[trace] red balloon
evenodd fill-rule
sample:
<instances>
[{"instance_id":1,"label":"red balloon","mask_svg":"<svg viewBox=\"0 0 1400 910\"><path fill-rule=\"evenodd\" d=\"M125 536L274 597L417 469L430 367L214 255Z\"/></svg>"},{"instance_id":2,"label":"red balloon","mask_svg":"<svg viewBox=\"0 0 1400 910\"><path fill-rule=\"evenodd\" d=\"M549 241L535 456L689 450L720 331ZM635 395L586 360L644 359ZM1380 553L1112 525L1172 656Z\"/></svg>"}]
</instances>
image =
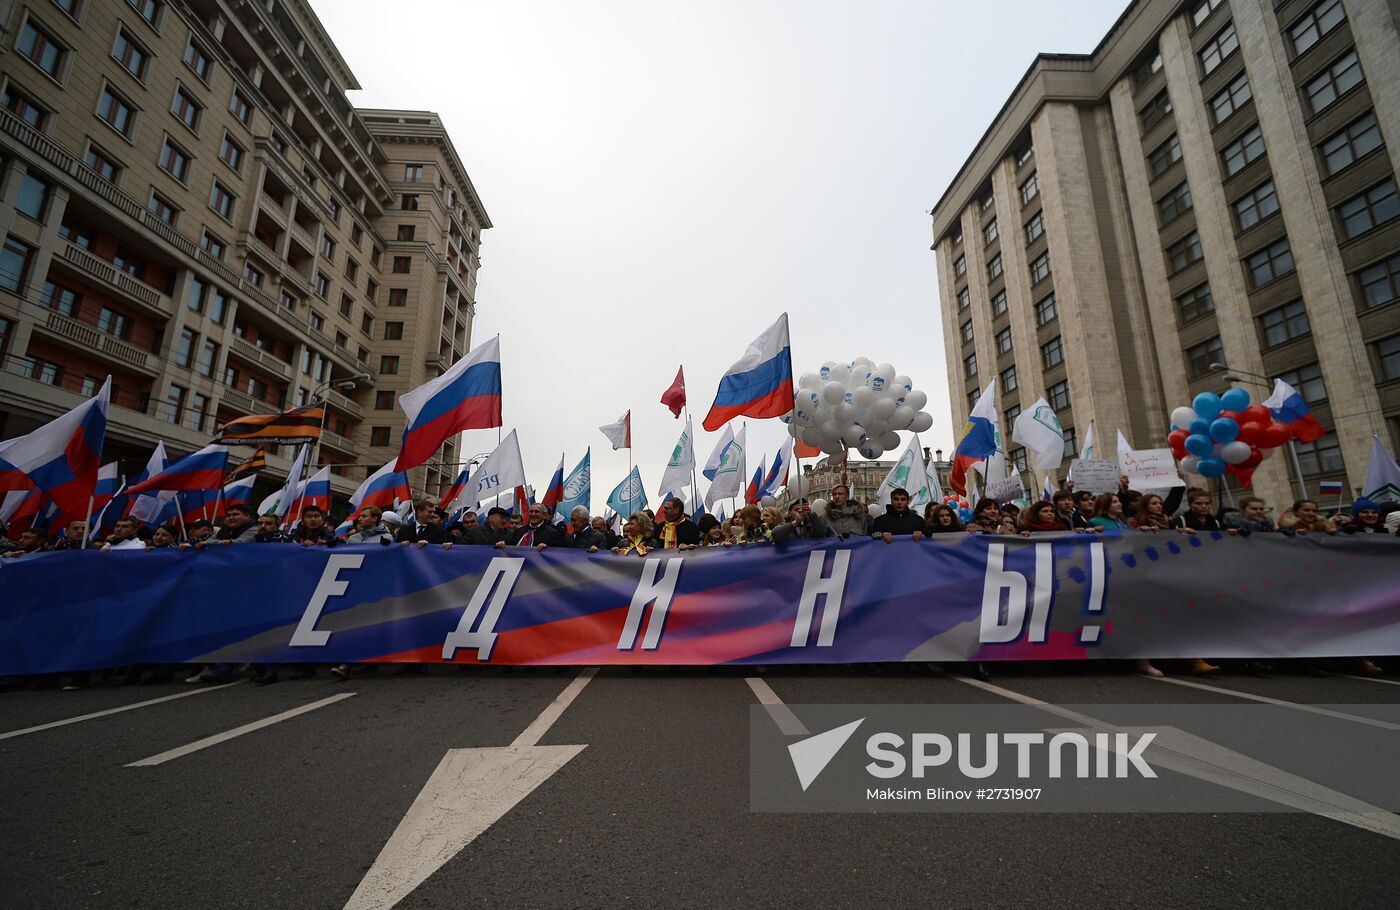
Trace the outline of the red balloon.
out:
<instances>
[{"instance_id":1,"label":"red balloon","mask_svg":"<svg viewBox=\"0 0 1400 910\"><path fill-rule=\"evenodd\" d=\"M1259 404L1252 404L1242 412L1243 420L1251 422L1257 422L1267 426L1273 419L1272 414L1266 406Z\"/></svg>"},{"instance_id":2,"label":"red balloon","mask_svg":"<svg viewBox=\"0 0 1400 910\"><path fill-rule=\"evenodd\" d=\"M1168 434L1168 439L1169 443L1173 448L1184 447L1185 440L1189 434L1189 431L1184 429L1177 429Z\"/></svg>"},{"instance_id":3,"label":"red balloon","mask_svg":"<svg viewBox=\"0 0 1400 910\"><path fill-rule=\"evenodd\" d=\"M1242 412L1223 410L1218 415L1216 419L1225 418L1231 419L1241 424L1247 419L1243 416Z\"/></svg>"},{"instance_id":4,"label":"red balloon","mask_svg":"<svg viewBox=\"0 0 1400 910\"><path fill-rule=\"evenodd\" d=\"M1241 424L1238 440L1242 441L1253 446L1259 444L1266 430L1267 424L1251 420Z\"/></svg>"},{"instance_id":5,"label":"red balloon","mask_svg":"<svg viewBox=\"0 0 1400 910\"><path fill-rule=\"evenodd\" d=\"M1238 463L1235 467L1252 470L1262 462L1263 458L1263 453L1258 447L1252 447L1250 456L1242 462Z\"/></svg>"},{"instance_id":6,"label":"red balloon","mask_svg":"<svg viewBox=\"0 0 1400 910\"><path fill-rule=\"evenodd\" d=\"M1275 448L1285 444L1293 437L1293 431L1288 425L1276 422L1265 428L1261 441L1257 444L1263 448Z\"/></svg>"}]
</instances>

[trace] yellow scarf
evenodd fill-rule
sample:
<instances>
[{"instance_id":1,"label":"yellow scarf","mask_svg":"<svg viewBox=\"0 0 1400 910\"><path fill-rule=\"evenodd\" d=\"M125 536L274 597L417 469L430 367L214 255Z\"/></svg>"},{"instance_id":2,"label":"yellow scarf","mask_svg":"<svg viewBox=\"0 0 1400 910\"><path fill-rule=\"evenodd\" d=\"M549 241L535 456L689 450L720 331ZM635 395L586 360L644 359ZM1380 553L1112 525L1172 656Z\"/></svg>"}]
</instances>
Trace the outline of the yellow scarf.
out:
<instances>
[{"instance_id":1,"label":"yellow scarf","mask_svg":"<svg viewBox=\"0 0 1400 910\"><path fill-rule=\"evenodd\" d=\"M635 549L639 555L645 555L649 552L649 548L645 545L645 537L639 536L626 539L626 545L622 547L622 555L625 555Z\"/></svg>"},{"instance_id":2,"label":"yellow scarf","mask_svg":"<svg viewBox=\"0 0 1400 910\"><path fill-rule=\"evenodd\" d=\"M663 526L661 537L662 547L668 549L677 548L677 529L679 522L666 522Z\"/></svg>"}]
</instances>

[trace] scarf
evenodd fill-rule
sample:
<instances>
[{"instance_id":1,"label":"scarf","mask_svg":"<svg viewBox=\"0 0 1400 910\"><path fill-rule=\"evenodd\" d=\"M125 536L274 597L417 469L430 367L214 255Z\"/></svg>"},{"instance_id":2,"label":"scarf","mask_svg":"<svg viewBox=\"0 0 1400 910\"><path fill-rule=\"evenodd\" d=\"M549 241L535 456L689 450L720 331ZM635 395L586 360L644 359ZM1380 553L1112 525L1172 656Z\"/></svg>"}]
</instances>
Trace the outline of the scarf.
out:
<instances>
[{"instance_id":1,"label":"scarf","mask_svg":"<svg viewBox=\"0 0 1400 910\"><path fill-rule=\"evenodd\" d=\"M635 549L639 555L645 556L651 549L645 545L645 538L640 536L627 538L621 548L623 556Z\"/></svg>"},{"instance_id":2,"label":"scarf","mask_svg":"<svg viewBox=\"0 0 1400 910\"><path fill-rule=\"evenodd\" d=\"M667 549L672 549L677 548L677 529L680 522L668 522L663 524L660 539L662 548Z\"/></svg>"}]
</instances>

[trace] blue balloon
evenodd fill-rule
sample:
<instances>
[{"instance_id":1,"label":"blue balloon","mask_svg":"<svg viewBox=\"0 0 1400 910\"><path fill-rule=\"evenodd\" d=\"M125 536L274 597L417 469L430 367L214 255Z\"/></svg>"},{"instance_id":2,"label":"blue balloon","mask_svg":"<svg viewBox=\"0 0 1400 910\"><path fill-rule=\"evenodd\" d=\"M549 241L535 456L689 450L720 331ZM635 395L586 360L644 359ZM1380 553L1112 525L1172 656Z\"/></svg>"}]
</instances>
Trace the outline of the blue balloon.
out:
<instances>
[{"instance_id":1,"label":"blue balloon","mask_svg":"<svg viewBox=\"0 0 1400 910\"><path fill-rule=\"evenodd\" d=\"M1188 428L1189 433L1195 435L1208 436L1210 428L1210 421L1202 418L1199 418L1192 422Z\"/></svg>"},{"instance_id":2,"label":"blue balloon","mask_svg":"<svg viewBox=\"0 0 1400 910\"><path fill-rule=\"evenodd\" d=\"M1235 387L1230 389L1221 396L1222 410L1241 412L1250 405L1250 393L1243 388Z\"/></svg>"},{"instance_id":3,"label":"blue balloon","mask_svg":"<svg viewBox=\"0 0 1400 910\"><path fill-rule=\"evenodd\" d=\"M1219 477L1224 474L1226 468L1226 464L1221 458L1214 456L1201 457L1197 465L1196 472L1204 477L1211 478Z\"/></svg>"},{"instance_id":4,"label":"blue balloon","mask_svg":"<svg viewBox=\"0 0 1400 910\"><path fill-rule=\"evenodd\" d=\"M1202 458L1211 455L1214 450L1215 445L1209 436L1197 434L1192 434L1187 437L1184 444L1187 451L1191 454Z\"/></svg>"},{"instance_id":5,"label":"blue balloon","mask_svg":"<svg viewBox=\"0 0 1400 910\"><path fill-rule=\"evenodd\" d=\"M1193 404L1193 409L1197 412L1198 416L1206 420L1213 420L1223 408L1221 396L1213 392L1203 392L1194 397Z\"/></svg>"},{"instance_id":6,"label":"blue balloon","mask_svg":"<svg viewBox=\"0 0 1400 910\"><path fill-rule=\"evenodd\" d=\"M1236 420L1222 417L1214 420L1210 425L1209 435L1211 439L1218 443L1225 444L1235 441L1239 436L1240 428Z\"/></svg>"},{"instance_id":7,"label":"blue balloon","mask_svg":"<svg viewBox=\"0 0 1400 910\"><path fill-rule=\"evenodd\" d=\"M971 522L974 516L972 510L964 507L965 508L959 508L958 513L960 522L964 524Z\"/></svg>"}]
</instances>

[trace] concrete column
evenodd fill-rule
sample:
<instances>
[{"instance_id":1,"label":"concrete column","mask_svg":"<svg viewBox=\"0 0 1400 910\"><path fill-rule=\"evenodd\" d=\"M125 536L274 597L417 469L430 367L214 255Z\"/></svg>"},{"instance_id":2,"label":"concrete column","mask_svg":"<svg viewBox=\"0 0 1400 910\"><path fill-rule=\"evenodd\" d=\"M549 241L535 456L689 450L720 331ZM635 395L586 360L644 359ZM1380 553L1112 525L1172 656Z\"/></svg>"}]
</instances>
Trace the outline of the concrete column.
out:
<instances>
[{"instance_id":1,"label":"concrete column","mask_svg":"<svg viewBox=\"0 0 1400 910\"><path fill-rule=\"evenodd\" d=\"M1035 299L1032 295L1015 162L1013 158L1006 158L995 168L992 178L1000 241L1013 342L1013 357L1017 375L1019 403L1023 411L1029 410L1039 396L1044 395L1034 309ZM1010 439L1010 428L1005 428L1006 437Z\"/></svg>"},{"instance_id":2,"label":"concrete column","mask_svg":"<svg viewBox=\"0 0 1400 910\"><path fill-rule=\"evenodd\" d=\"M1400 41L1395 18L1398 14L1394 3L1366 2L1348 3L1345 7L1357 53L1383 135L1388 124L1392 131L1385 136L1387 149L1394 171L1400 174L1400 136L1393 131L1400 129Z\"/></svg>"},{"instance_id":3,"label":"concrete column","mask_svg":"<svg viewBox=\"0 0 1400 910\"><path fill-rule=\"evenodd\" d=\"M3 180L4 184L3 194L0 194L0 236L8 234L15 217L15 206L17 202L21 182L28 172L28 168L22 159L15 157L9 161Z\"/></svg>"},{"instance_id":4,"label":"concrete column","mask_svg":"<svg viewBox=\"0 0 1400 910\"><path fill-rule=\"evenodd\" d=\"M959 315L954 289L951 240L944 240L935 247L937 272L939 284L939 308L943 333L951 425L955 439L960 432L967 412L966 399L967 390L964 380L959 356L960 342L958 333Z\"/></svg>"},{"instance_id":5,"label":"concrete column","mask_svg":"<svg viewBox=\"0 0 1400 910\"><path fill-rule=\"evenodd\" d=\"M968 284L970 292L970 312L974 330L974 348L976 352L978 371L975 384L979 390L984 389L996 373L996 360L985 257L986 253L982 234L980 205L974 201L962 213L963 247L967 258ZM966 378L960 358L957 368L964 377L964 382L970 392L974 381ZM960 406L968 408L965 396ZM996 413L1001 411L999 399ZM998 387L998 400L1001 391Z\"/></svg>"}]
</instances>

